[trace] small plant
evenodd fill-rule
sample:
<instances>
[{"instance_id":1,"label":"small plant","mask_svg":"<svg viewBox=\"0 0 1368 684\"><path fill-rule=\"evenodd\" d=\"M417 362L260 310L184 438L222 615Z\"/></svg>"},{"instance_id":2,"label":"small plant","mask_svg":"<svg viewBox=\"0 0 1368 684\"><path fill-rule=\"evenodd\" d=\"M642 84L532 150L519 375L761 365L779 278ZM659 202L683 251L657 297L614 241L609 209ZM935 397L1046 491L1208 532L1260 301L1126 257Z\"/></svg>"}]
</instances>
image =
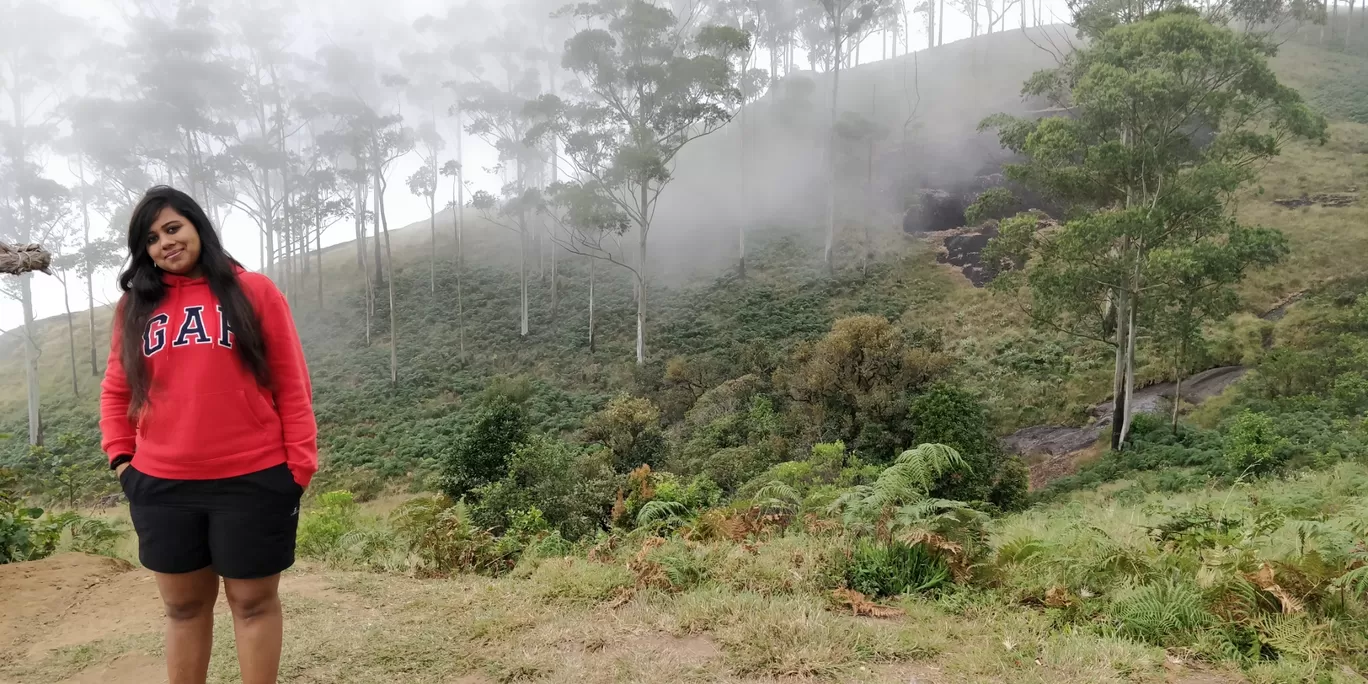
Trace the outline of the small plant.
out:
<instances>
[{"instance_id":1,"label":"small plant","mask_svg":"<svg viewBox=\"0 0 1368 684\"><path fill-rule=\"evenodd\" d=\"M467 507L462 503L454 503L442 495L411 500L391 514L390 521L399 535L407 541L411 553L417 557L420 573L428 575L440 575L456 572L497 572L507 569L512 564L500 554L495 538L489 531L477 528L472 521Z\"/></svg>"},{"instance_id":2,"label":"small plant","mask_svg":"<svg viewBox=\"0 0 1368 684\"><path fill-rule=\"evenodd\" d=\"M900 541L884 543L861 540L854 546L846 563L844 576L848 587L866 596L885 597L911 593L920 593L939 588L951 582L951 571L945 560L922 543L910 544Z\"/></svg>"},{"instance_id":3,"label":"small plant","mask_svg":"<svg viewBox=\"0 0 1368 684\"><path fill-rule=\"evenodd\" d=\"M306 512L300 519L297 545L300 555L318 558L325 558L336 550L343 536L355 528L358 511L358 506L351 491L339 490L325 493L317 497L314 508Z\"/></svg>"}]
</instances>

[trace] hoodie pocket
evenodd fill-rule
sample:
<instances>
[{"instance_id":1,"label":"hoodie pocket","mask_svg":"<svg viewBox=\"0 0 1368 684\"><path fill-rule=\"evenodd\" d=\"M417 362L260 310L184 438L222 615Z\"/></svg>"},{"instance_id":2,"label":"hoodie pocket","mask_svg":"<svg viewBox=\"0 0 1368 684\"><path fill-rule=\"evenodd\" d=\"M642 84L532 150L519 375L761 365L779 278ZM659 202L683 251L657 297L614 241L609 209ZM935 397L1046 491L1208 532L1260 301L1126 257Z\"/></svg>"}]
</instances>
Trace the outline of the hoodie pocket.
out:
<instances>
[{"instance_id":1,"label":"hoodie pocket","mask_svg":"<svg viewBox=\"0 0 1368 684\"><path fill-rule=\"evenodd\" d=\"M158 448L187 455L196 454L210 458L250 450L269 440L265 423L246 392L239 390L222 392L163 397L141 422L139 430L143 441Z\"/></svg>"}]
</instances>

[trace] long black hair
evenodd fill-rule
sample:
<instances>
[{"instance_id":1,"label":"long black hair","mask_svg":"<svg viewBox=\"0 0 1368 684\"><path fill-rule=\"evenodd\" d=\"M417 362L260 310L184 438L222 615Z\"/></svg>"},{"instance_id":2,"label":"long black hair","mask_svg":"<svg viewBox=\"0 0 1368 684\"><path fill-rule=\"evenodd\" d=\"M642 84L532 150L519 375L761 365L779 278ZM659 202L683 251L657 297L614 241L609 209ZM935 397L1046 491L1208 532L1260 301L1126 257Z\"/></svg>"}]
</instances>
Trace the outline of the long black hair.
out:
<instances>
[{"instance_id":1,"label":"long black hair","mask_svg":"<svg viewBox=\"0 0 1368 684\"><path fill-rule=\"evenodd\" d=\"M166 294L161 271L148 253L148 239L152 226L163 209L170 208L186 218L198 232L201 248L198 263L234 334L234 348L240 360L262 386L270 386L268 364L259 320L238 279L237 271L240 266L225 250L207 215L195 200L186 193L167 186L155 186L147 191L132 212L128 230L129 266L118 278L123 293L118 312L121 323L121 359L131 393L130 416L136 416L146 404L150 388L150 379L143 353L143 338L149 319Z\"/></svg>"}]
</instances>

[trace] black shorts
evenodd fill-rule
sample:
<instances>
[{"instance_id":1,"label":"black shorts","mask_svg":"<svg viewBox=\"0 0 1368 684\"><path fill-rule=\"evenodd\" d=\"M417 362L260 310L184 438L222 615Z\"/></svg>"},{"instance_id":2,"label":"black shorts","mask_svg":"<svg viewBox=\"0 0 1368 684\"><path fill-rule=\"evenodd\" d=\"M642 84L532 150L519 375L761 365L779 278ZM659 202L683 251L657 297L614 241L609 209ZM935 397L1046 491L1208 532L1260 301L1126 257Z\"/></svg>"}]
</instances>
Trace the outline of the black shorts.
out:
<instances>
[{"instance_id":1,"label":"black shorts","mask_svg":"<svg viewBox=\"0 0 1368 684\"><path fill-rule=\"evenodd\" d=\"M303 492L285 464L233 478L210 480L176 480L153 477L128 466L119 477L130 506L130 514L139 542L139 558L143 566L157 573L180 574L211 567L220 576L231 579L257 579L277 574L293 565L300 499Z\"/></svg>"}]
</instances>

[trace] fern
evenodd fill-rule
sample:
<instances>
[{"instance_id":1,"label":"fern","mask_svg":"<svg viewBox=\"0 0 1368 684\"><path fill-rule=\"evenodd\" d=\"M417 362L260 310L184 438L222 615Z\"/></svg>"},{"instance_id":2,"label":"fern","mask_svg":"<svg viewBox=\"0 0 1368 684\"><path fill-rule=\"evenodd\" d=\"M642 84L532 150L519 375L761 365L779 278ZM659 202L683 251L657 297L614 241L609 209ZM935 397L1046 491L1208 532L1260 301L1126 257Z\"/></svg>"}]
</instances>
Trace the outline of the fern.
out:
<instances>
[{"instance_id":1,"label":"fern","mask_svg":"<svg viewBox=\"0 0 1368 684\"><path fill-rule=\"evenodd\" d=\"M884 470L873 484L857 486L839 497L831 505L832 512L840 514L848 527L863 532L876 528L899 507L922 504L941 476L951 471L968 472L969 466L955 449L944 445L927 443L902 453L893 464Z\"/></svg>"},{"instance_id":2,"label":"fern","mask_svg":"<svg viewBox=\"0 0 1368 684\"><path fill-rule=\"evenodd\" d=\"M1201 593L1193 587L1170 579L1139 586L1123 592L1113 603L1110 613L1119 624L1119 633L1159 646L1178 646L1190 643L1194 634L1214 623L1214 617L1205 607Z\"/></svg>"},{"instance_id":3,"label":"fern","mask_svg":"<svg viewBox=\"0 0 1368 684\"><path fill-rule=\"evenodd\" d=\"M995 564L1000 568L1010 564L1021 564L1039 557L1043 557L1049 547L1043 540L1028 536L1013 538L998 548Z\"/></svg>"},{"instance_id":4,"label":"fern","mask_svg":"<svg viewBox=\"0 0 1368 684\"><path fill-rule=\"evenodd\" d=\"M1335 580L1331 585L1333 589L1344 592L1358 600L1368 599L1368 565L1364 565L1348 572Z\"/></svg>"},{"instance_id":5,"label":"fern","mask_svg":"<svg viewBox=\"0 0 1368 684\"><path fill-rule=\"evenodd\" d=\"M653 500L646 503L639 512L637 518L637 527L644 527L656 522L663 524L682 519L688 514L688 509L683 503L672 501Z\"/></svg>"},{"instance_id":6,"label":"fern","mask_svg":"<svg viewBox=\"0 0 1368 684\"><path fill-rule=\"evenodd\" d=\"M776 479L767 483L757 491L754 498L758 506L767 513L793 513L799 510L802 499L798 492L785 482Z\"/></svg>"}]
</instances>

